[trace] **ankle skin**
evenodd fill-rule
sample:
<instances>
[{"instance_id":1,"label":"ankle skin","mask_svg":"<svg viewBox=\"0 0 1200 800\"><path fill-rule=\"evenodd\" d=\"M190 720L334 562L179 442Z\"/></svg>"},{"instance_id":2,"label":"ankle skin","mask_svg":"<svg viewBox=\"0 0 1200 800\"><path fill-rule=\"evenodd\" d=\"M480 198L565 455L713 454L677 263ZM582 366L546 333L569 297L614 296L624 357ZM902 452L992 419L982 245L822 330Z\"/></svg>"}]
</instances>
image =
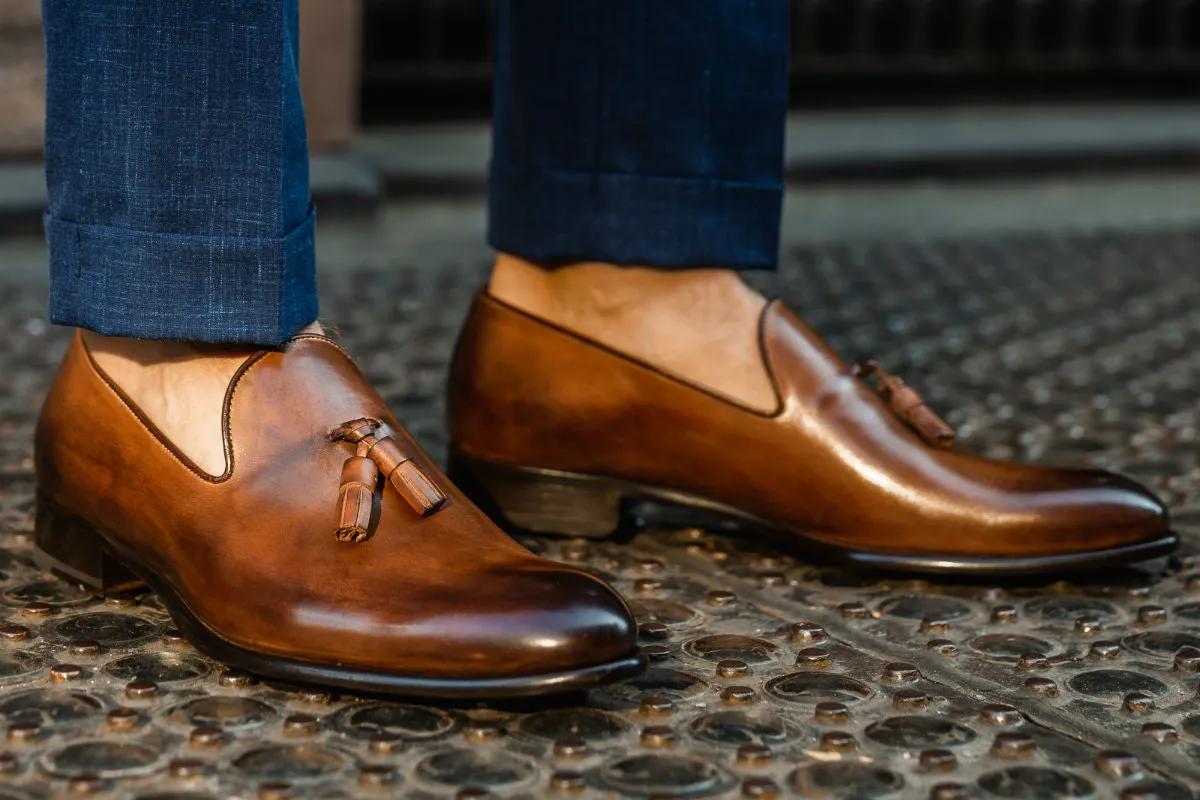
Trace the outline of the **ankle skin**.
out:
<instances>
[{"instance_id":1,"label":"ankle skin","mask_svg":"<svg viewBox=\"0 0 1200 800\"><path fill-rule=\"evenodd\" d=\"M678 270L620 266L601 263L583 263L547 268L502 252L496 259L488 291L496 299L644 362L762 411L772 411L778 402L759 346L759 323L767 300L744 283L737 271L721 269Z\"/></svg>"},{"instance_id":2,"label":"ankle skin","mask_svg":"<svg viewBox=\"0 0 1200 800\"><path fill-rule=\"evenodd\" d=\"M82 338L100 371L130 398L163 435L200 468L211 475L221 475L227 467L222 426L223 405L228 384L247 357L260 348L171 341L147 340L105 336L85 331ZM321 326L314 322L300 332L321 333Z\"/></svg>"}]
</instances>

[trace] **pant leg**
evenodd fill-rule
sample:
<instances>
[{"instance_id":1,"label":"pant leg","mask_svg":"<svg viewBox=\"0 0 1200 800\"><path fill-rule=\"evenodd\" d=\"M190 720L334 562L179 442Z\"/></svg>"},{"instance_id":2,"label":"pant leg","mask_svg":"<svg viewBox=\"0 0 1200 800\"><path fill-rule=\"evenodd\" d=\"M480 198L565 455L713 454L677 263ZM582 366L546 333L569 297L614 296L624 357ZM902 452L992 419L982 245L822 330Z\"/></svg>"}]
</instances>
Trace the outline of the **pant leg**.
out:
<instances>
[{"instance_id":1,"label":"pant leg","mask_svg":"<svg viewBox=\"0 0 1200 800\"><path fill-rule=\"evenodd\" d=\"M45 221L50 257L52 322L137 338L276 344L317 317L312 210L309 196L307 146L298 82L298 0L43 0L47 72L46 166L50 205Z\"/></svg>"},{"instance_id":2,"label":"pant leg","mask_svg":"<svg viewBox=\"0 0 1200 800\"><path fill-rule=\"evenodd\" d=\"M789 0L570 0L498 0L493 153L490 174L489 242L499 250L540 261L597 261L669 267L769 268L777 264L789 45Z\"/></svg>"}]
</instances>

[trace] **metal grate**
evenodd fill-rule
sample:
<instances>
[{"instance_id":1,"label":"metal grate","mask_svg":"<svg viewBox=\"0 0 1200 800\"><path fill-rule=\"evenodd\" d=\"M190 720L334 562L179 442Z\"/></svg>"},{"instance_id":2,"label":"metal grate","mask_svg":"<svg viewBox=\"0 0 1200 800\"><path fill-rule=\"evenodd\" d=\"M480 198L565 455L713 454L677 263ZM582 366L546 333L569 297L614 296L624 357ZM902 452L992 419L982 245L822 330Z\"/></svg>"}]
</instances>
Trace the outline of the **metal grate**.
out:
<instances>
[{"instance_id":1,"label":"metal grate","mask_svg":"<svg viewBox=\"0 0 1200 800\"><path fill-rule=\"evenodd\" d=\"M1200 284L1193 277L1200 230L1126 232L788 247L776 288L843 353L871 352L909 376L963 434L963 447L998 457L1117 467L1164 493L1190 549L1175 559L1085 575L1052 576L1022 585L916 580L823 568L755 541L697 530L649 530L627 543L530 540L542 555L600 573L630 600L654 669L642 677L573 697L490 706L430 707L255 679L200 656L181 638L153 593L99 597L37 571L30 559L33 429L38 407L69 331L46 327L41 270L0 270L0 314L13 323L0 350L0 478L0 797L9 800L59 798L241 800L623 798L1062 798L1184 800L1200 782L1200 710L1197 700L1200 636L1200 436L1200 352ZM487 266L470 243L444 241L446 261L430 260L437 236L414 237L414 219L399 215L401 247L372 256L370 266L324 274L322 303L376 387L426 448L444 450L444 373L457 329Z\"/></svg>"},{"instance_id":2,"label":"metal grate","mask_svg":"<svg viewBox=\"0 0 1200 800\"><path fill-rule=\"evenodd\" d=\"M1006 90L1032 78L1069 79L1072 87L1110 93L1133 80L1136 90L1191 95L1191 87L1161 81L1200 73L1200 0L793 0L792 72L806 89L800 100L820 95L822 88L840 88L862 77L870 81L869 90L908 81L907 89L952 91L980 78L1000 82L987 88ZM393 116L454 106L486 108L491 44L491 0L367 0L364 57L364 103L368 120L380 114ZM1044 90L1043 84L1023 87Z\"/></svg>"}]
</instances>

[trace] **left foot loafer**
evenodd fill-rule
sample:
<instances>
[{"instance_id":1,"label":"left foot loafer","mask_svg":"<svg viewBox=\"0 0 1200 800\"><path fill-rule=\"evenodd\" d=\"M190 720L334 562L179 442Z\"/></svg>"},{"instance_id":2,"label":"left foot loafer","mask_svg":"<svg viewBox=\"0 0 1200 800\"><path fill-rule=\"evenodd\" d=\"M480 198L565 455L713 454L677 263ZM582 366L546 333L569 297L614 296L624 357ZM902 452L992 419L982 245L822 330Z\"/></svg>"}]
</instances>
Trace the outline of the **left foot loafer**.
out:
<instances>
[{"instance_id":1,"label":"left foot loafer","mask_svg":"<svg viewBox=\"0 0 1200 800\"><path fill-rule=\"evenodd\" d=\"M516 696L581 689L635 674L644 667L630 610L609 586L587 573L537 557L511 539L462 495L402 429L342 349L328 338L308 334L248 357L227 387L223 416L227 467L223 475L207 475L169 443L93 362L82 336L75 335L43 408L35 439L39 498L35 533L38 562L62 575L101 590L137 578L153 587L193 646L221 662L269 677L377 692L446 697Z\"/></svg>"},{"instance_id":2,"label":"left foot loafer","mask_svg":"<svg viewBox=\"0 0 1200 800\"><path fill-rule=\"evenodd\" d=\"M1065 469L993 461L952 449L953 431L904 383L871 360L845 365L809 327L776 301L764 308L759 345L778 397L777 411L762 413L479 294L462 332L453 363L449 400L451 433L455 449L452 473L477 501L511 529L602 537L623 528L628 502L649 500L714 513L770 534L794 550L866 567L935 573L1033 573L1124 563L1169 553L1178 544L1161 501L1130 479L1099 470Z\"/></svg>"}]
</instances>

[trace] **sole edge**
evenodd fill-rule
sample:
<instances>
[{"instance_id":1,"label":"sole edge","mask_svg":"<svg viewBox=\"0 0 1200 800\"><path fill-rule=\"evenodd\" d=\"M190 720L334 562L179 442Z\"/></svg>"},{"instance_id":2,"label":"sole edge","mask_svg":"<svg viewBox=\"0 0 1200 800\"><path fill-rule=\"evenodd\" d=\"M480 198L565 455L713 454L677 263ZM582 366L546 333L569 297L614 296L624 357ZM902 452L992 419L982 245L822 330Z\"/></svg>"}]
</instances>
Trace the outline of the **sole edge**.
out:
<instances>
[{"instance_id":1,"label":"sole edge","mask_svg":"<svg viewBox=\"0 0 1200 800\"><path fill-rule=\"evenodd\" d=\"M1154 538L1117 547L1087 552L1018 557L996 556L939 556L916 554L881 553L851 549L815 538L805 532L786 528L718 502L674 490L599 476L593 476L548 469L507 465L476 458L452 447L450 462L456 466L454 480L462 487L472 487L467 496L507 531L538 536L550 535L579 536L569 532L561 534L524 528L507 518L502 507L490 494L478 474L479 469L520 473L526 481L542 478L561 484L573 481L592 484L599 490L619 493L623 502L649 501L714 516L769 537L774 544L788 551L828 563L876 571L924 575L987 576L1025 576L1072 573L1128 564L1168 555L1178 547L1180 540L1175 532L1167 529ZM621 523L607 539L626 535L630 528L628 520L622 519Z\"/></svg>"},{"instance_id":2,"label":"sole edge","mask_svg":"<svg viewBox=\"0 0 1200 800\"><path fill-rule=\"evenodd\" d=\"M167 583L150 570L145 568L112 537L44 497L38 500L53 506L55 513L71 517L88 526L105 546L106 556L115 560L156 594L185 638L199 652L226 666L246 671L261 678L344 689L366 694L451 700L505 700L575 692L608 684L639 674L646 669L649 660L639 648L613 661L552 673L476 679L424 677L372 671L337 665L301 661L280 656L257 653L230 642L193 614L184 602ZM35 546L34 559L38 566L90 588L96 588L94 578Z\"/></svg>"}]
</instances>

